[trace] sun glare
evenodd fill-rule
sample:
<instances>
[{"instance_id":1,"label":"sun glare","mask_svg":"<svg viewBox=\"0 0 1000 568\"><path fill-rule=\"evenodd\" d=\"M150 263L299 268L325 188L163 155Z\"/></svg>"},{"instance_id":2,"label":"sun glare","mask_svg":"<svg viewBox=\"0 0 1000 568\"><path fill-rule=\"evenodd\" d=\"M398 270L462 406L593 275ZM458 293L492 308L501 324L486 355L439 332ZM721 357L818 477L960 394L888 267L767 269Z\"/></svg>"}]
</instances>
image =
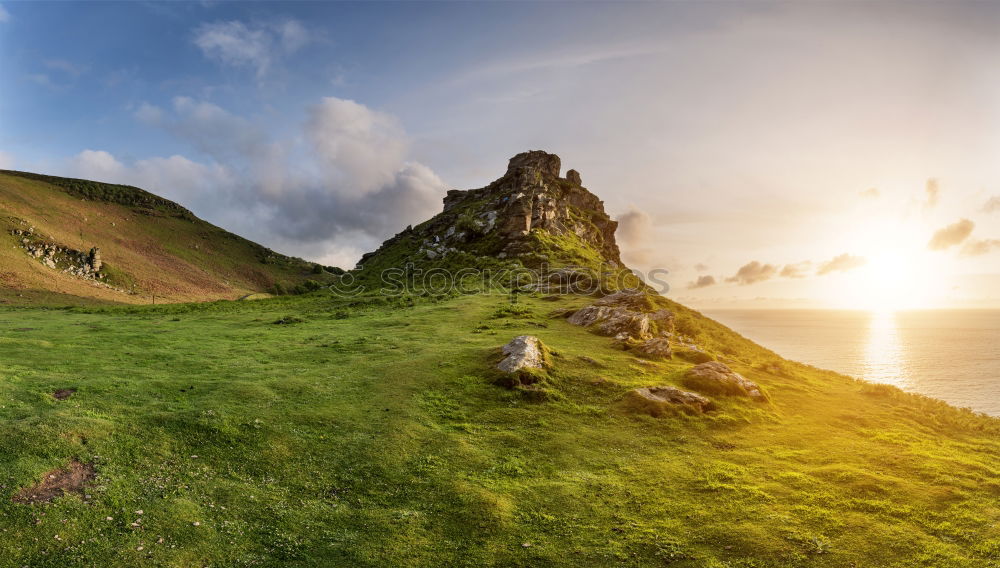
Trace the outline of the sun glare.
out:
<instances>
[{"instance_id":1,"label":"sun glare","mask_svg":"<svg viewBox=\"0 0 1000 568\"><path fill-rule=\"evenodd\" d=\"M844 275L841 288L835 290L837 306L844 308L877 311L893 311L903 309L916 309L933 307L935 303L934 292L940 287L935 284L941 278L933 272L933 260L926 251L902 239L899 233L891 236L880 235L876 238L866 238L868 250L863 253L867 260L865 265Z\"/></svg>"}]
</instances>

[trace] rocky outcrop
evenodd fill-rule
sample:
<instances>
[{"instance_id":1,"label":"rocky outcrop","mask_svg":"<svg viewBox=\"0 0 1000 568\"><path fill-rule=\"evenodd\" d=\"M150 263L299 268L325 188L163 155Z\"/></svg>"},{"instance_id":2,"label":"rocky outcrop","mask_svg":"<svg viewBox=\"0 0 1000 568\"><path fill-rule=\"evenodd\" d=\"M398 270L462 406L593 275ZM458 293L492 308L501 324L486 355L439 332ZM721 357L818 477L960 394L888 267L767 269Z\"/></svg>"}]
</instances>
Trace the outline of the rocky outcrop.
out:
<instances>
[{"instance_id":1,"label":"rocky outcrop","mask_svg":"<svg viewBox=\"0 0 1000 568\"><path fill-rule=\"evenodd\" d=\"M451 189L444 198L444 211L426 222L402 232L386 241L376 252L364 256L358 266L377 265L381 254L398 258L400 252L416 261L440 260L454 254L463 253L486 259L517 259L523 261L544 261L538 250L538 242L529 238L540 230L548 235L570 239L576 245L593 249L603 262L614 268L621 267L620 253L614 237L617 224L605 211L601 200L581 185L580 174L572 169L567 178L560 178L561 161L557 155L541 151L532 151L519 154L510 159L505 175L483 188L464 191Z\"/></svg>"},{"instance_id":2,"label":"rocky outcrop","mask_svg":"<svg viewBox=\"0 0 1000 568\"><path fill-rule=\"evenodd\" d=\"M619 341L635 340L644 341L653 338L653 331L668 333L673 329L673 313L665 309L657 309L646 293L639 291L620 291L602 298L591 305L574 312L568 319L569 323L592 328L599 334L613 337Z\"/></svg>"},{"instance_id":3,"label":"rocky outcrop","mask_svg":"<svg viewBox=\"0 0 1000 568\"><path fill-rule=\"evenodd\" d=\"M610 336L622 341L630 339L641 340L651 338L649 315L614 306L603 306L595 304L578 310L568 318L568 322L572 324L592 328L601 335Z\"/></svg>"},{"instance_id":4,"label":"rocky outcrop","mask_svg":"<svg viewBox=\"0 0 1000 568\"><path fill-rule=\"evenodd\" d=\"M670 386L657 386L653 387L641 388L629 392L626 396L626 404L629 409L635 412L647 414L656 417L677 411L695 414L701 414L715 409L714 403L707 397Z\"/></svg>"},{"instance_id":5,"label":"rocky outcrop","mask_svg":"<svg viewBox=\"0 0 1000 568\"><path fill-rule=\"evenodd\" d=\"M100 251L96 246L88 252L79 251L67 246L51 242L35 232L33 226L25 229L14 229L9 232L16 238L20 247L29 255L51 269L60 271L75 276L95 280L102 280L106 277L101 271L103 264Z\"/></svg>"},{"instance_id":6,"label":"rocky outcrop","mask_svg":"<svg viewBox=\"0 0 1000 568\"><path fill-rule=\"evenodd\" d=\"M710 394L748 397L756 401L766 401L767 397L758 385L732 370L722 362L711 361L697 365L686 372L682 380L683 386L705 393Z\"/></svg>"}]
</instances>

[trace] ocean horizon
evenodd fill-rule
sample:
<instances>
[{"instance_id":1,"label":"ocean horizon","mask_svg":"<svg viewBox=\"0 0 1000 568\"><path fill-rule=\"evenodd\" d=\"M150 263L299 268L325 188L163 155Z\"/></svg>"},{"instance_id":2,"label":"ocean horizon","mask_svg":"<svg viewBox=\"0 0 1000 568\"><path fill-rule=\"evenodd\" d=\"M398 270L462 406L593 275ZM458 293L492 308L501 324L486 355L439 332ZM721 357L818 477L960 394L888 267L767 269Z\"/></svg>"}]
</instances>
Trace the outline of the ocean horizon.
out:
<instances>
[{"instance_id":1,"label":"ocean horizon","mask_svg":"<svg viewBox=\"0 0 1000 568\"><path fill-rule=\"evenodd\" d=\"M703 313L786 358L873 382L892 384L904 390L940 399L959 407L964 407L994 416L1000 416L1000 309L954 309L879 311L816 309L712 309Z\"/></svg>"}]
</instances>

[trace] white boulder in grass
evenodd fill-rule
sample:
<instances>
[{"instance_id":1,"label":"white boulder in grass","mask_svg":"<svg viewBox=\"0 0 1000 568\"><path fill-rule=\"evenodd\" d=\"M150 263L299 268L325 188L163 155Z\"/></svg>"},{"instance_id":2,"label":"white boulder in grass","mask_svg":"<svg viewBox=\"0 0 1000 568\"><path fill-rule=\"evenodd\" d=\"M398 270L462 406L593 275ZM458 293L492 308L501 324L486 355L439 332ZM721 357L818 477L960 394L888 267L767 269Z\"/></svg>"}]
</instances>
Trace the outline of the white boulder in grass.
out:
<instances>
[{"instance_id":1,"label":"white boulder in grass","mask_svg":"<svg viewBox=\"0 0 1000 568\"><path fill-rule=\"evenodd\" d=\"M519 373L523 371L542 371L546 366L544 346L539 338L529 335L522 335L515 338L501 348L504 357L497 365L498 369L506 373Z\"/></svg>"}]
</instances>

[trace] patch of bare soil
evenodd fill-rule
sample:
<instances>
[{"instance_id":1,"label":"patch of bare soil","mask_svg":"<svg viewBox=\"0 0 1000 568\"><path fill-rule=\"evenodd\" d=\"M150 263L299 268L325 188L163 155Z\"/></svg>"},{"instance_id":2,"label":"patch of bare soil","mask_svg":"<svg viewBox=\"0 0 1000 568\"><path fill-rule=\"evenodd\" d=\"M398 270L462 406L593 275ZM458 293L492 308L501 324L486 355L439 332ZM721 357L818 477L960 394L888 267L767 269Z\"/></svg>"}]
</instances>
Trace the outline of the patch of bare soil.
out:
<instances>
[{"instance_id":1,"label":"patch of bare soil","mask_svg":"<svg viewBox=\"0 0 1000 568\"><path fill-rule=\"evenodd\" d=\"M53 392L53 397L58 400L64 400L70 397L76 392L76 388L67 388L65 389L59 389Z\"/></svg>"},{"instance_id":2,"label":"patch of bare soil","mask_svg":"<svg viewBox=\"0 0 1000 568\"><path fill-rule=\"evenodd\" d=\"M55 469L44 474L42 480L33 486L24 488L12 497L13 502L23 504L29 504L46 503L64 494L73 493L82 495L86 486L96 478L96 471L93 464L86 464L74 459L65 468Z\"/></svg>"}]
</instances>

